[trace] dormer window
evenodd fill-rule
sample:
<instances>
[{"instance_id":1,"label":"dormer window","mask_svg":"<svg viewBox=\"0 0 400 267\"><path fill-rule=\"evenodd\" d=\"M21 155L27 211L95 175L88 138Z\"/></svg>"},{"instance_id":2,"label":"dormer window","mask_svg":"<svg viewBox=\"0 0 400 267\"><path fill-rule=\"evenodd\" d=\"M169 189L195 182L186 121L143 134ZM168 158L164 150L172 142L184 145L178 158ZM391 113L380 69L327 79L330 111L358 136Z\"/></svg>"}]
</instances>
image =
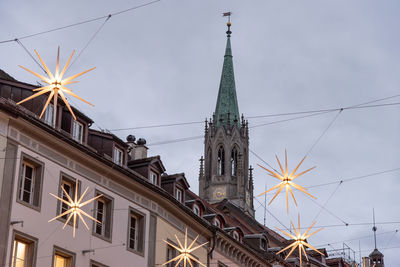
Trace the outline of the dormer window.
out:
<instances>
[{"instance_id":1,"label":"dormer window","mask_svg":"<svg viewBox=\"0 0 400 267\"><path fill-rule=\"evenodd\" d=\"M198 205L194 204L193 207L193 212L198 216L200 216L200 209Z\"/></svg>"},{"instance_id":2,"label":"dormer window","mask_svg":"<svg viewBox=\"0 0 400 267\"><path fill-rule=\"evenodd\" d=\"M122 165L123 161L123 154L122 150L116 147L114 147L113 158L113 162L119 165Z\"/></svg>"},{"instance_id":3,"label":"dormer window","mask_svg":"<svg viewBox=\"0 0 400 267\"><path fill-rule=\"evenodd\" d=\"M260 241L260 247L262 250L266 250L266 245L267 243L265 239L263 238L261 238Z\"/></svg>"},{"instance_id":4,"label":"dormer window","mask_svg":"<svg viewBox=\"0 0 400 267\"><path fill-rule=\"evenodd\" d=\"M175 193L175 198L180 202L184 201L183 200L183 191L180 189L176 188Z\"/></svg>"},{"instance_id":5,"label":"dormer window","mask_svg":"<svg viewBox=\"0 0 400 267\"><path fill-rule=\"evenodd\" d=\"M158 181L158 175L155 173L151 171L150 174L150 183L155 184L153 185L157 185L159 184Z\"/></svg>"},{"instance_id":6,"label":"dormer window","mask_svg":"<svg viewBox=\"0 0 400 267\"><path fill-rule=\"evenodd\" d=\"M240 237L238 232L237 231L233 231L233 234L232 235L235 240L240 241Z\"/></svg>"},{"instance_id":7,"label":"dormer window","mask_svg":"<svg viewBox=\"0 0 400 267\"><path fill-rule=\"evenodd\" d=\"M221 223L219 219L217 218L215 218L213 222L213 225L219 228L221 228Z\"/></svg>"},{"instance_id":8,"label":"dormer window","mask_svg":"<svg viewBox=\"0 0 400 267\"><path fill-rule=\"evenodd\" d=\"M72 138L76 141L80 143L82 143L83 139L83 124L79 122L74 120L73 123L73 125Z\"/></svg>"},{"instance_id":9,"label":"dormer window","mask_svg":"<svg viewBox=\"0 0 400 267\"><path fill-rule=\"evenodd\" d=\"M44 115L43 119L45 123L51 126L55 126L53 125L54 115L54 107L53 105L49 103L49 104L46 109Z\"/></svg>"}]
</instances>

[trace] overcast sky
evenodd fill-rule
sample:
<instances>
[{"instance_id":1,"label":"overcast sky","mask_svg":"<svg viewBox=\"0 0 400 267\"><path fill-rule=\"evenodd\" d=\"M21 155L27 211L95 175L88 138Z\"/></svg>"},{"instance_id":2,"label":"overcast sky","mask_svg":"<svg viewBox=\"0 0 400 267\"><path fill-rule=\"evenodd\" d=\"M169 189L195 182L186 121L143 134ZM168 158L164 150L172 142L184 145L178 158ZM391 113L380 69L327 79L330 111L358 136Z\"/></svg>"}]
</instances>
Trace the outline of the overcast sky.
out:
<instances>
[{"instance_id":1,"label":"overcast sky","mask_svg":"<svg viewBox=\"0 0 400 267\"><path fill-rule=\"evenodd\" d=\"M182 122L201 121L211 116L215 108L226 40L226 19L222 17L221 12L232 11L232 45L239 109L246 117L260 115L349 106L399 94L400 74L399 1L346 0L326 1L315 0L303 1L223 1L163 0L158 3L110 18L98 35L69 70L71 75L96 65L97 69L79 78L80 83L70 86L77 94L95 104L94 108L72 98L72 103L96 122L95 128L113 129ZM374 108L343 111L328 131L316 145L303 165L302 170L316 165L316 169L298 179L299 185L310 186L392 169L400 167L399 156L400 106ZM326 207L334 216L324 210L317 216L317 225L330 225L343 224L338 218L351 224L371 222L373 206L378 222L400 222L399 171L343 183L337 189L337 184L309 189L322 206L329 198ZM39 0L21 1L1 0L0 5L0 40L11 39L119 11L146 2L121 0L107 1L61 1ZM290 169L294 168L337 114L328 114L254 128L250 132L250 148L277 169L275 154L282 158L287 148ZM194 192L198 192L199 159L203 152L203 139L160 145L150 145L159 142L201 135L205 132L203 123L183 126L156 128L113 132L123 139L129 134L145 138L150 146L149 155L160 155L169 173L184 172ZM21 40L30 51L37 49L51 69L55 68L57 45L61 46L62 65L74 48L78 54L103 21L96 22ZM367 255L373 250L372 225L328 227L308 240L314 245L332 243L327 249L344 247L341 241L366 237L360 240L362 255ZM39 72L39 68L17 43L0 44L0 68L18 80L36 84L36 78L18 67L19 64ZM309 226L321 208L297 190L298 209L291 204L290 216L286 215L284 195L279 196L267 209L286 225L300 213L302 225ZM385 254L386 266L397 266L400 247L400 233L392 235L400 227L398 223L378 225L378 247ZM262 193L266 182L270 187L277 182L259 167L255 167L255 194ZM249 119L250 126L293 117ZM263 208L255 200L256 217L262 223L264 213ZM267 225L272 228L281 225L267 212ZM359 251L359 240L345 242L355 251ZM261 161L250 155L250 163L254 166ZM400 102L399 97L378 103Z\"/></svg>"}]
</instances>

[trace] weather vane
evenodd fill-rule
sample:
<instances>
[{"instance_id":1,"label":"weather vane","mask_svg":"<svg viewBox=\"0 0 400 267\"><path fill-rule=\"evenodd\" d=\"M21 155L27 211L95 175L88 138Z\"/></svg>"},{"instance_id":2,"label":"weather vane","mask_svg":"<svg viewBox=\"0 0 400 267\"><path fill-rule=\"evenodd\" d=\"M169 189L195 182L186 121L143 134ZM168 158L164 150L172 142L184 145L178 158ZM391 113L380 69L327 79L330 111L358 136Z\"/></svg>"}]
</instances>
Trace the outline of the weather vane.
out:
<instances>
[{"instance_id":1,"label":"weather vane","mask_svg":"<svg viewBox=\"0 0 400 267\"><path fill-rule=\"evenodd\" d=\"M228 16L228 23L230 23L230 18L232 14L232 12L225 12L221 14L223 14L223 18L224 17Z\"/></svg>"},{"instance_id":2,"label":"weather vane","mask_svg":"<svg viewBox=\"0 0 400 267\"><path fill-rule=\"evenodd\" d=\"M54 128L56 124L57 105L58 95L60 95L63 101L66 105L75 120L77 119L71 108L64 94L68 94L88 104L94 106L71 91L72 90L64 86L75 83L79 82L74 80L74 79L94 69L94 67L85 71L74 75L67 78L63 78L71 59L75 52L75 49L72 53L66 64L60 73L59 63L60 49L58 46L57 59L56 70L54 76L50 71L36 50L35 52L42 64L48 76L46 77L28 69L20 65L19 66L25 70L36 76L40 78L42 82L46 83L48 85L32 90L35 91L39 91L31 96L17 103L17 105L21 104L27 101L46 93L50 93L43 109L41 113L39 118L43 118L42 117L45 111L52 98L53 98L54 109L53 124Z\"/></svg>"},{"instance_id":3,"label":"weather vane","mask_svg":"<svg viewBox=\"0 0 400 267\"><path fill-rule=\"evenodd\" d=\"M287 153L285 149L285 170L282 166L277 155L275 155L282 173L282 174L277 173L262 166L258 164L257 165L265 170L269 172L269 175L282 181L268 190L257 196L263 195L273 190L278 188L278 189L274 196L271 200L268 205L270 205L280 192L285 188L286 190L286 194L287 212L289 212L289 191L297 207L297 202L295 198L293 193L292 186L315 199L317 199L306 191L307 189L293 182L293 180L302 175L315 168L315 166L300 173L296 174L298 169L305 159L307 157L304 157L293 171L289 174L288 170L287 157Z\"/></svg>"}]
</instances>

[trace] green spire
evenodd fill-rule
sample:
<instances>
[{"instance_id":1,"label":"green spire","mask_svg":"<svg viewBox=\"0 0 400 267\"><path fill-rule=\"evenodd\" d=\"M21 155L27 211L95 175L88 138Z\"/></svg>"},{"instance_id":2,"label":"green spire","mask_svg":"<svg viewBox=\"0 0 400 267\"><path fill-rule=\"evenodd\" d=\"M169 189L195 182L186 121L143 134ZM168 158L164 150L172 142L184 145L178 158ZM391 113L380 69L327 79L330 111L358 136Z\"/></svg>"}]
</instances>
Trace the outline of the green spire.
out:
<instances>
[{"instance_id":1,"label":"green spire","mask_svg":"<svg viewBox=\"0 0 400 267\"><path fill-rule=\"evenodd\" d=\"M239 111L236 93L233 64L232 57L232 53L230 39L231 34L230 27L232 23L228 22L227 41L222 72L216 107L215 114L216 126L228 124L228 116L230 125L234 125L235 124L234 120L237 119L236 125L239 125L240 118L239 115ZM221 124L220 119L223 119Z\"/></svg>"}]
</instances>

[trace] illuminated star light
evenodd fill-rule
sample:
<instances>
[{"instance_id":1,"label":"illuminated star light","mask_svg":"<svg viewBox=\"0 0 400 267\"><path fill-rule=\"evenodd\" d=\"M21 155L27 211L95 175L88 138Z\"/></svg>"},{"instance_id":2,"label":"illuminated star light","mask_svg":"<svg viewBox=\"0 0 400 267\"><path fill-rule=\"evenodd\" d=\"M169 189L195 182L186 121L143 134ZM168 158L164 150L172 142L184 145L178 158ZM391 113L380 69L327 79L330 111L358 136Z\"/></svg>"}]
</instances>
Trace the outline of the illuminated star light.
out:
<instances>
[{"instance_id":1,"label":"illuminated star light","mask_svg":"<svg viewBox=\"0 0 400 267\"><path fill-rule=\"evenodd\" d=\"M168 263L176 261L175 267L177 267L183 260L184 264L184 267L186 267L188 262L189 263L191 267L193 267L193 265L191 261L192 260L196 262L205 267L207 266L205 265L198 260L193 256L191 254L193 251L207 244L208 242L204 243L193 248L192 247L198 239L199 235L198 235L188 247L187 242L187 227L186 229L184 245L180 242L177 236L175 234L175 237L180 247L179 248L173 244L165 240L163 241L165 242L169 245L176 249L179 253L179 255L172 259L164 263L163 265L167 265Z\"/></svg>"},{"instance_id":2,"label":"illuminated star light","mask_svg":"<svg viewBox=\"0 0 400 267\"><path fill-rule=\"evenodd\" d=\"M36 50L35 51L45 70L48 76L48 78L35 72L28 69L20 65L20 67L41 79L41 81L47 84L47 86L42 87L32 90L35 91L39 91L31 96L17 103L18 105L41 95L49 92L50 93L43 109L40 115L41 119L46 109L52 98L53 98L55 108L57 104L58 95L60 95L62 99L71 113L74 119L76 120L75 114L73 112L64 94L68 94L88 104L94 106L71 91L72 90L64 86L75 83L79 82L74 80L74 79L94 69L94 67L85 71L74 75L67 78L63 78L63 77L72 57L76 51L74 50L71 55L63 69L60 74L59 61L60 49L58 46L57 61L55 75L52 74ZM55 110L54 119L56 118L56 109Z\"/></svg>"},{"instance_id":3,"label":"illuminated star light","mask_svg":"<svg viewBox=\"0 0 400 267\"><path fill-rule=\"evenodd\" d=\"M269 175L282 181L268 190L257 196L263 195L273 190L278 188L278 189L274 196L271 200L268 205L270 205L277 196L282 190L284 187L286 190L286 194L287 212L289 212L289 191L297 207L297 202L294 196L291 186L299 190L315 199L317 198L307 192L307 189L293 182L293 180L315 168L315 166L309 169L298 174L296 172L307 156L303 158L297 166L290 174L288 172L287 153L285 149L285 169L283 169L281 163L276 155L275 155L282 173L282 175L276 172L270 170L258 164L257 165L262 168L269 172Z\"/></svg>"},{"instance_id":4,"label":"illuminated star light","mask_svg":"<svg viewBox=\"0 0 400 267\"><path fill-rule=\"evenodd\" d=\"M64 229L73 216L73 238L75 238L76 222L78 216L89 231L88 226L83 218L82 214L92 220L100 224L102 223L85 212L80 208L99 198L103 196L102 194L97 196L82 203L81 203L83 199L89 188L88 186L79 199L78 198L77 190L78 188L78 179L76 183L74 200L73 201L62 185L61 188L68 199L67 201L51 193L49 194L61 201L71 208L47 222L50 222L69 214L69 215L62 229Z\"/></svg>"},{"instance_id":5,"label":"illuminated star light","mask_svg":"<svg viewBox=\"0 0 400 267\"><path fill-rule=\"evenodd\" d=\"M321 228L315 231L310 234L308 234L309 230L313 227L316 222L314 220L314 222L307 230L307 231L302 234L301 235L300 220L300 215L298 215L298 229L297 231L291 220L291 224L294 230L295 234L296 235L293 235L285 231L278 228L275 228L290 238L291 238L295 241L292 244L283 249L276 253L278 254L289 249L290 248L292 248L288 254L285 258L285 260L291 255L294 250L298 247L299 252L300 266L302 266L302 254L303 252L308 262L308 258L305 247L311 248L313 250L321 254L321 255L325 255L319 251L314 247L311 245L307 243L306 239L311 236L323 229L324 228Z\"/></svg>"}]
</instances>

